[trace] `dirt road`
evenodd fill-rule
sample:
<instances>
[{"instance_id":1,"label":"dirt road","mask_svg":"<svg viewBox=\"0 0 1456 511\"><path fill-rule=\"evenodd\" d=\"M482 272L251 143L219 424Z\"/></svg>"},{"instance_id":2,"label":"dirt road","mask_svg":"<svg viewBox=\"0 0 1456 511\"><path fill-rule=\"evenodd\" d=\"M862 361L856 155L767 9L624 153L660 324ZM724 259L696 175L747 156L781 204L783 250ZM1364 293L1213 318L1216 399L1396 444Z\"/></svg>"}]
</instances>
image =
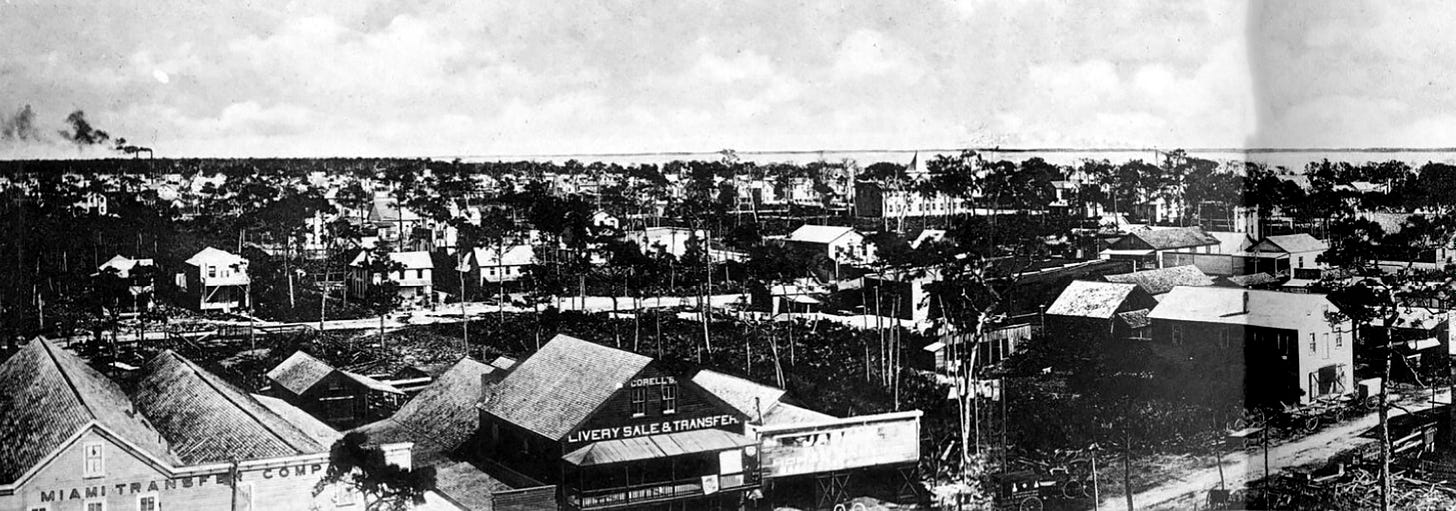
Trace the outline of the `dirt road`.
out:
<instances>
[{"instance_id":1,"label":"dirt road","mask_svg":"<svg viewBox=\"0 0 1456 511\"><path fill-rule=\"evenodd\" d=\"M1372 413L1325 429L1306 437L1271 445L1269 452L1269 461L1271 475L1283 469L1324 461L1373 441L1359 435L1379 425L1377 414ZM1218 467L1210 465L1167 481L1160 485L1134 494L1134 507L1139 510L1194 509L1203 503L1208 491L1217 487L1220 480ZM1262 450L1231 453L1223 459L1223 477L1228 488L1238 488L1264 475L1264 459ZM1400 404L1413 412L1429 408L1432 396L1428 393L1403 399ZM1115 498L1104 498L1097 509L1104 510L1126 510L1126 499L1119 495ZM1434 398L1439 403L1451 403L1450 391L1442 391ZM1392 409L1391 417L1406 413L1398 409Z\"/></svg>"}]
</instances>

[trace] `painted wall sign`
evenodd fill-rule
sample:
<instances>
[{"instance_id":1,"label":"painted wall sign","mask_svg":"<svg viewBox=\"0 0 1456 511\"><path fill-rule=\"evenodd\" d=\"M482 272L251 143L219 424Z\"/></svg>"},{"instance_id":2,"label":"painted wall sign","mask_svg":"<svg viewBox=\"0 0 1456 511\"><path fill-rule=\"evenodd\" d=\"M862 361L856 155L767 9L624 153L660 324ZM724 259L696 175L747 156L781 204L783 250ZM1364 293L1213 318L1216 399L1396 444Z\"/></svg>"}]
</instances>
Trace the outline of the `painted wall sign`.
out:
<instances>
[{"instance_id":1,"label":"painted wall sign","mask_svg":"<svg viewBox=\"0 0 1456 511\"><path fill-rule=\"evenodd\" d=\"M638 437L703 429L718 428L735 425L741 423L736 417L729 415L714 415L705 417L676 419L650 423L576 431L567 437L566 443L593 442Z\"/></svg>"},{"instance_id":2,"label":"painted wall sign","mask_svg":"<svg viewBox=\"0 0 1456 511\"><path fill-rule=\"evenodd\" d=\"M844 425L830 424L781 432L764 432L762 440L762 462L769 478L820 473L857 468L919 462L919 416L891 420L866 422L849 419Z\"/></svg>"},{"instance_id":3,"label":"painted wall sign","mask_svg":"<svg viewBox=\"0 0 1456 511\"><path fill-rule=\"evenodd\" d=\"M653 377L634 379L629 382L629 387L635 387L654 386L668 384L676 384L678 380L673 376L659 376L657 377Z\"/></svg>"},{"instance_id":4,"label":"painted wall sign","mask_svg":"<svg viewBox=\"0 0 1456 511\"><path fill-rule=\"evenodd\" d=\"M165 492L211 488L217 486L229 486L232 482L228 472L212 474L112 484L108 483L88 486L38 491L40 502L45 503L147 493ZM238 477L239 481L260 477L266 479L310 476L322 472L325 466L319 462L285 467L269 468L254 472L241 472Z\"/></svg>"}]
</instances>

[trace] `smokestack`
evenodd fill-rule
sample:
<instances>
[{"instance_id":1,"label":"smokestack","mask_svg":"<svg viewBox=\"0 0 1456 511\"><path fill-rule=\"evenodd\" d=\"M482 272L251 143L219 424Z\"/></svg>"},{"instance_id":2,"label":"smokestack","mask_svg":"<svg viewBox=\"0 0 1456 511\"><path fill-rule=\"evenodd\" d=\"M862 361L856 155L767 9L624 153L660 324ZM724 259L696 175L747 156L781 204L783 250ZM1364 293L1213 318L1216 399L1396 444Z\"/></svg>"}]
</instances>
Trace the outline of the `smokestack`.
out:
<instances>
[{"instance_id":1,"label":"smokestack","mask_svg":"<svg viewBox=\"0 0 1456 511\"><path fill-rule=\"evenodd\" d=\"M1250 295L1249 291L1246 290L1241 293L1241 314L1249 314L1249 305Z\"/></svg>"}]
</instances>

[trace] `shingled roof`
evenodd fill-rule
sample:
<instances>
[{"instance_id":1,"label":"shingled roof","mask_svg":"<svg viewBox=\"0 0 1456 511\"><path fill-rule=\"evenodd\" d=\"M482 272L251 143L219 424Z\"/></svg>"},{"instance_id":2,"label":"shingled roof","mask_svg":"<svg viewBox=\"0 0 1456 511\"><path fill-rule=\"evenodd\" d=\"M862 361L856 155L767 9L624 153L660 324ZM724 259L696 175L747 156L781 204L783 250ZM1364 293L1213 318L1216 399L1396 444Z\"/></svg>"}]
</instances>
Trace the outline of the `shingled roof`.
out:
<instances>
[{"instance_id":1,"label":"shingled roof","mask_svg":"<svg viewBox=\"0 0 1456 511\"><path fill-rule=\"evenodd\" d=\"M693 376L692 381L705 390L715 395L745 415L756 420L760 413L766 413L778 403L785 393L785 390L761 384L745 379L710 370L701 370Z\"/></svg>"},{"instance_id":2,"label":"shingled roof","mask_svg":"<svg viewBox=\"0 0 1456 511\"><path fill-rule=\"evenodd\" d=\"M1104 279L1109 282L1135 284L1151 295L1159 295L1167 293L1177 286L1210 286L1214 284L1214 280L1192 265L1184 265L1122 274L1104 275Z\"/></svg>"},{"instance_id":3,"label":"shingled roof","mask_svg":"<svg viewBox=\"0 0 1456 511\"><path fill-rule=\"evenodd\" d=\"M267 373L267 377L275 383L282 386L295 394L302 394L332 372L334 368L320 360L301 351L297 351Z\"/></svg>"},{"instance_id":4,"label":"shingled roof","mask_svg":"<svg viewBox=\"0 0 1456 511\"><path fill-rule=\"evenodd\" d=\"M62 445L66 440L89 424L97 423L149 454L168 463L175 463L176 459L158 432L142 415L134 413L132 404L116 384L97 372L76 356L37 337L0 365L0 423L0 484L14 482Z\"/></svg>"},{"instance_id":5,"label":"shingled roof","mask_svg":"<svg viewBox=\"0 0 1456 511\"><path fill-rule=\"evenodd\" d=\"M329 448L304 430L261 403L254 397L169 350L153 358L145 367L145 373L132 397L137 406L170 441L180 460L188 464L281 457L324 452Z\"/></svg>"},{"instance_id":6,"label":"shingled roof","mask_svg":"<svg viewBox=\"0 0 1456 511\"><path fill-rule=\"evenodd\" d=\"M590 414L651 362L650 358L630 352L610 348L564 335L557 335L537 352L522 362L504 379L487 393L481 405L484 412L553 440L560 440L585 420Z\"/></svg>"},{"instance_id":7,"label":"shingled roof","mask_svg":"<svg viewBox=\"0 0 1456 511\"><path fill-rule=\"evenodd\" d=\"M499 369L465 357L458 362L398 410L389 418L362 426L353 430L367 434L370 443L377 444L401 442L415 442L413 454L418 463L427 464L438 455L447 454L460 446L478 429L479 415L476 405L482 393L482 378Z\"/></svg>"},{"instance_id":8,"label":"shingled roof","mask_svg":"<svg viewBox=\"0 0 1456 511\"><path fill-rule=\"evenodd\" d=\"M1180 228L1158 228L1132 232L1128 236L1133 236L1141 240L1154 250L1163 250L1211 245L1220 245L1219 240L1205 233L1202 229L1195 227L1182 227Z\"/></svg>"},{"instance_id":9,"label":"shingled roof","mask_svg":"<svg viewBox=\"0 0 1456 511\"><path fill-rule=\"evenodd\" d=\"M1297 253L1328 250L1328 246L1325 242L1321 241L1306 233L1299 233L1298 234L1267 236L1261 241L1260 245L1268 244L1278 248L1287 253Z\"/></svg>"},{"instance_id":10,"label":"shingled roof","mask_svg":"<svg viewBox=\"0 0 1456 511\"><path fill-rule=\"evenodd\" d=\"M297 351L268 372L266 377L295 394L302 394L336 370L326 363L301 351ZM397 394L404 394L399 389L370 377L347 371L339 370L340 373L368 388L376 391Z\"/></svg>"},{"instance_id":11,"label":"shingled roof","mask_svg":"<svg viewBox=\"0 0 1456 511\"><path fill-rule=\"evenodd\" d=\"M1106 319L1110 319L1137 286L1129 283L1117 283L1082 281L1072 281L1068 286L1046 310L1045 314Z\"/></svg>"}]
</instances>

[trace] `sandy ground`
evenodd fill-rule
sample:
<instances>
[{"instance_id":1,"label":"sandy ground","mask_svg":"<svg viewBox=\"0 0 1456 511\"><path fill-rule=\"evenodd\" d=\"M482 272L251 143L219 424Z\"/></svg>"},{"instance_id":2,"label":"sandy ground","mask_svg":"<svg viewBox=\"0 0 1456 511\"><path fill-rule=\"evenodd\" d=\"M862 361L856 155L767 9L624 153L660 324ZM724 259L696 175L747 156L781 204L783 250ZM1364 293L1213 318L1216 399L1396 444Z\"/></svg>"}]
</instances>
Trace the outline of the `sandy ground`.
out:
<instances>
[{"instance_id":1,"label":"sandy ground","mask_svg":"<svg viewBox=\"0 0 1456 511\"><path fill-rule=\"evenodd\" d=\"M1360 437L1362 433L1378 425L1377 413L1373 413L1336 425L1309 436L1271 445L1269 455L1271 475L1283 469L1323 462L1374 440ZM1216 488L1220 479L1218 467L1211 465L1169 480L1157 486L1134 494L1134 507L1139 510L1194 509L1205 501L1208 490ZM1263 477L1264 465L1262 450L1233 453L1223 458L1223 474L1228 488L1244 487L1249 481ZM1431 407L1431 395L1427 393L1410 397L1401 401L1401 405L1414 412ZM1126 500L1121 496L1103 499L1097 509L1121 510L1126 508ZM1437 403L1448 403L1452 400L1448 390L1436 394ZM1396 416L1407 413L1394 408L1389 415Z\"/></svg>"}]
</instances>

